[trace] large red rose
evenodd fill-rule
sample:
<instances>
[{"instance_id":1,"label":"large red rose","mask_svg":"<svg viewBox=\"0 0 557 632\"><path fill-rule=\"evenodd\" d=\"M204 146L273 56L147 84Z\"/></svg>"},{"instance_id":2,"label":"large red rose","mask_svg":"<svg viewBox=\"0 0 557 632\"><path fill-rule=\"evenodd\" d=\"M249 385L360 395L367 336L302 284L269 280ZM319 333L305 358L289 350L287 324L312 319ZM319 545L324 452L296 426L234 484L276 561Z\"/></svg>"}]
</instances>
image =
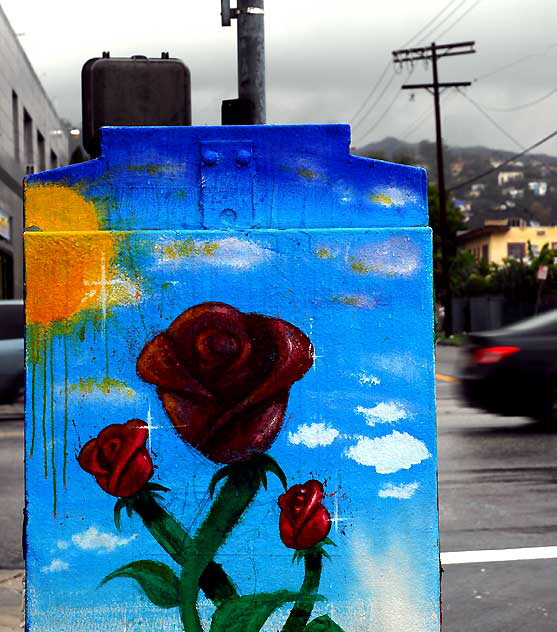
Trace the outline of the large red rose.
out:
<instances>
[{"instance_id":1,"label":"large red rose","mask_svg":"<svg viewBox=\"0 0 557 632\"><path fill-rule=\"evenodd\" d=\"M137 370L142 379L156 385L159 397L169 417L184 440L214 462L229 463L247 460L253 455L267 451L281 428L292 384L303 376L313 364L313 348L307 336L288 322L254 313L244 313L224 303L208 302L190 308L173 321L166 331L159 334L146 344L138 359Z\"/></svg>"},{"instance_id":2,"label":"large red rose","mask_svg":"<svg viewBox=\"0 0 557 632\"><path fill-rule=\"evenodd\" d=\"M324 540L327 536L331 528L331 519L329 513L322 503L324 493L322 484L316 480L310 480L303 484L294 485L278 498L278 502L281 512L279 522L280 536L285 546L298 550L306 549Z\"/></svg>"},{"instance_id":3,"label":"large red rose","mask_svg":"<svg viewBox=\"0 0 557 632\"><path fill-rule=\"evenodd\" d=\"M144 421L133 419L124 424L112 424L102 430L97 438L89 440L82 448L78 456L78 462L83 469L94 476L97 482L102 489L113 496L126 497L133 495L141 489L153 475L153 463L145 445L148 437L148 428Z\"/></svg>"}]
</instances>

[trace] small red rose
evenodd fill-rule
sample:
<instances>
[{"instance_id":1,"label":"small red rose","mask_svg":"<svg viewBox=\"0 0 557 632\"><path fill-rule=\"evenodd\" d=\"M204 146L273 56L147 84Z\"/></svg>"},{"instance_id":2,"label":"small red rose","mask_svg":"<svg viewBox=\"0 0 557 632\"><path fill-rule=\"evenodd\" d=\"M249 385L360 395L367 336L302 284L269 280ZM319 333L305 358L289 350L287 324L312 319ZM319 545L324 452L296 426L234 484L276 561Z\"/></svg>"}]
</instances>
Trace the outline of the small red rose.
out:
<instances>
[{"instance_id":1,"label":"small red rose","mask_svg":"<svg viewBox=\"0 0 557 632\"><path fill-rule=\"evenodd\" d=\"M118 497L128 497L139 491L149 480L153 474L153 466L151 458L146 447L146 442L148 438L148 428L146 423L138 419L133 419L124 424L112 424L102 430L96 438L92 439L85 444L78 455L78 463L86 471L94 476L98 484L105 492Z\"/></svg>"},{"instance_id":2,"label":"small red rose","mask_svg":"<svg viewBox=\"0 0 557 632\"><path fill-rule=\"evenodd\" d=\"M137 369L142 379L157 386L157 393L166 412L183 440L214 462L221 463L241 462L268 450L278 434L282 425L292 384L304 375L313 364L313 348L307 336L295 326L283 320L254 313L244 313L225 303L207 302L187 309L171 323L167 330L160 333L145 345L138 358Z\"/></svg>"},{"instance_id":3,"label":"small red rose","mask_svg":"<svg viewBox=\"0 0 557 632\"><path fill-rule=\"evenodd\" d=\"M322 484L316 480L310 480L303 484L294 485L278 498L278 503L281 510L279 525L280 536L285 546L298 550L306 549L324 540L327 536L331 528L331 519L329 513L322 503L324 493Z\"/></svg>"}]
</instances>

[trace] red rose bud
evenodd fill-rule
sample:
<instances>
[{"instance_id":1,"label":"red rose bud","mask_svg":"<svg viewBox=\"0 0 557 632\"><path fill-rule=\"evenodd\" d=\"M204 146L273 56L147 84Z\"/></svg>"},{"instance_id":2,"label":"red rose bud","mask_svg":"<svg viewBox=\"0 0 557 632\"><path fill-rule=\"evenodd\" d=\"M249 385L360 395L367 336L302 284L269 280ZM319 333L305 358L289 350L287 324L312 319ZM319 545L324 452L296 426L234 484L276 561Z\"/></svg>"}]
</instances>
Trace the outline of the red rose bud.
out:
<instances>
[{"instance_id":1,"label":"red rose bud","mask_svg":"<svg viewBox=\"0 0 557 632\"><path fill-rule=\"evenodd\" d=\"M282 426L291 386L304 375L313 364L313 348L307 336L294 326L282 320L253 313L243 313L224 303L206 302L188 309L172 322L169 327L146 344L138 359L137 370L142 379L157 386L158 395L168 415L183 440L214 462L230 463L248 460L252 455L267 452Z\"/></svg>"},{"instance_id":2,"label":"red rose bud","mask_svg":"<svg viewBox=\"0 0 557 632\"><path fill-rule=\"evenodd\" d=\"M279 524L280 536L285 546L298 550L306 549L320 542L326 538L331 528L331 519L329 513L322 503L324 493L322 484L316 480L311 480L303 484L292 485L287 492L279 496L278 503L281 510Z\"/></svg>"},{"instance_id":3,"label":"red rose bud","mask_svg":"<svg viewBox=\"0 0 557 632\"><path fill-rule=\"evenodd\" d=\"M148 428L146 423L138 419L133 419L124 424L112 424L102 430L97 438L89 440L82 448L78 456L79 465L86 471L94 476L98 484L105 492L118 497L128 497L138 492L153 475L153 466L151 458L145 445L148 438Z\"/></svg>"}]
</instances>

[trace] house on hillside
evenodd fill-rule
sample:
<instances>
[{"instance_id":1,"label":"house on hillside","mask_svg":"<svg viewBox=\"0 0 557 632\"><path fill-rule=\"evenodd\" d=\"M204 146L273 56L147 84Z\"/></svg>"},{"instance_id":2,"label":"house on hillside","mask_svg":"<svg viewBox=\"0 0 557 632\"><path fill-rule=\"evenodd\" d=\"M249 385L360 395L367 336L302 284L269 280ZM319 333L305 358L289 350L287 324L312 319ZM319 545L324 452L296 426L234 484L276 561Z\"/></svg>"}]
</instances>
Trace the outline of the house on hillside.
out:
<instances>
[{"instance_id":1,"label":"house on hillside","mask_svg":"<svg viewBox=\"0 0 557 632\"><path fill-rule=\"evenodd\" d=\"M458 234L459 249L471 252L479 261L501 264L505 258L525 259L528 255L528 243L530 243L535 255L546 244L557 251L557 226L536 226L526 225L525 219L518 218L514 219L490 220L485 222L484 226Z\"/></svg>"},{"instance_id":2,"label":"house on hillside","mask_svg":"<svg viewBox=\"0 0 557 632\"><path fill-rule=\"evenodd\" d=\"M498 186L502 187L511 182L515 182L523 179L524 175L522 171L502 171L498 173L497 180Z\"/></svg>"},{"instance_id":3,"label":"house on hillside","mask_svg":"<svg viewBox=\"0 0 557 632\"><path fill-rule=\"evenodd\" d=\"M536 196L542 197L546 195L548 188L548 183L544 181L529 181L528 184L528 189Z\"/></svg>"},{"instance_id":4,"label":"house on hillside","mask_svg":"<svg viewBox=\"0 0 557 632\"><path fill-rule=\"evenodd\" d=\"M0 68L0 284L0 299L23 297L23 256L22 252L23 206L22 178L27 174L68 164L68 134L38 78L6 16L0 7L0 46L2 61Z\"/></svg>"}]
</instances>

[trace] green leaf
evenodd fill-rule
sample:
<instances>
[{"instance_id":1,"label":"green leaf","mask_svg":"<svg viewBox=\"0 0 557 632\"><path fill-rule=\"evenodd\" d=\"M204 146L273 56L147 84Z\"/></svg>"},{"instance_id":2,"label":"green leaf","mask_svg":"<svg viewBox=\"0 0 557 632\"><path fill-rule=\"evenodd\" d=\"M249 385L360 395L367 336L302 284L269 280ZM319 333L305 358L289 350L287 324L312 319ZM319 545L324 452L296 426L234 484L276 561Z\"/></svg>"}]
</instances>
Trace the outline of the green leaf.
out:
<instances>
[{"instance_id":1,"label":"green leaf","mask_svg":"<svg viewBox=\"0 0 557 632\"><path fill-rule=\"evenodd\" d=\"M344 632L343 628L342 628L337 624L327 615L323 615L315 619L311 622L305 627L304 632Z\"/></svg>"},{"instance_id":2,"label":"green leaf","mask_svg":"<svg viewBox=\"0 0 557 632\"><path fill-rule=\"evenodd\" d=\"M277 461L268 455L264 455L264 469L269 472L275 474L279 479L285 491L287 491L288 487L286 475L280 466Z\"/></svg>"},{"instance_id":3,"label":"green leaf","mask_svg":"<svg viewBox=\"0 0 557 632\"><path fill-rule=\"evenodd\" d=\"M235 468L234 464L228 465L218 470L213 476L209 484L209 494L212 499L217 485L220 481L228 476Z\"/></svg>"},{"instance_id":4,"label":"green leaf","mask_svg":"<svg viewBox=\"0 0 557 632\"><path fill-rule=\"evenodd\" d=\"M128 564L119 568L108 575L100 582L99 588L111 580L117 578L128 578L135 579L151 602L157 606L163 608L171 608L179 606L179 581L173 570L165 564L151 560L140 560Z\"/></svg>"},{"instance_id":5,"label":"green leaf","mask_svg":"<svg viewBox=\"0 0 557 632\"><path fill-rule=\"evenodd\" d=\"M121 512L123 508L127 505L126 500L120 497L116 502L114 508L114 523L118 531L120 531L121 525Z\"/></svg>"},{"instance_id":6,"label":"green leaf","mask_svg":"<svg viewBox=\"0 0 557 632\"><path fill-rule=\"evenodd\" d=\"M161 491L166 492L170 491L170 488L164 486L157 483L150 482L146 484L145 488L146 488L153 491Z\"/></svg>"},{"instance_id":7,"label":"green leaf","mask_svg":"<svg viewBox=\"0 0 557 632\"><path fill-rule=\"evenodd\" d=\"M271 593L261 593L230 598L217 608L213 617L210 632L259 632L271 614L278 608L284 604L301 598L309 603L317 601L324 601L323 597L316 595L301 596L300 593L284 590Z\"/></svg>"}]
</instances>

